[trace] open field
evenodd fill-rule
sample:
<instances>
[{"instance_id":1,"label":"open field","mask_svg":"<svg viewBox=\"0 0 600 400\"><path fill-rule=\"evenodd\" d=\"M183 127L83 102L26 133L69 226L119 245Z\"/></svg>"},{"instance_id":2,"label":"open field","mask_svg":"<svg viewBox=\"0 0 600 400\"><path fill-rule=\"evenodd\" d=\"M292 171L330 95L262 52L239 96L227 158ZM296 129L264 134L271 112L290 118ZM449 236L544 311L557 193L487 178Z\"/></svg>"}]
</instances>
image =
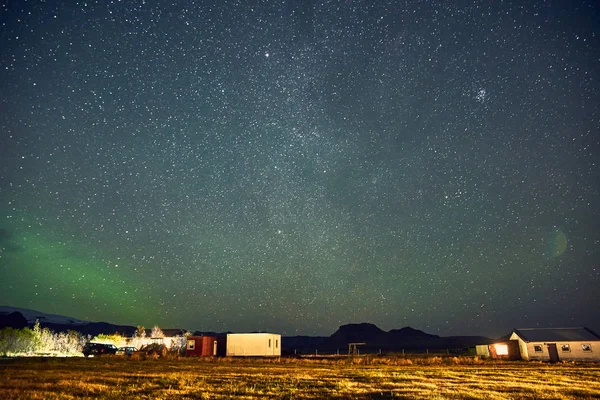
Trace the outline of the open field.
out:
<instances>
[{"instance_id":1,"label":"open field","mask_svg":"<svg viewBox=\"0 0 600 400\"><path fill-rule=\"evenodd\" d=\"M548 364L521 362L498 362L469 359L435 357L418 359L367 357L333 360L279 359L275 360L255 359L129 359L110 356L90 359L76 358L25 358L0 360L0 396L4 399L75 399L82 398L127 399L138 398L147 399L262 398L355 398L460 399L585 399L600 398L600 364Z\"/></svg>"}]
</instances>

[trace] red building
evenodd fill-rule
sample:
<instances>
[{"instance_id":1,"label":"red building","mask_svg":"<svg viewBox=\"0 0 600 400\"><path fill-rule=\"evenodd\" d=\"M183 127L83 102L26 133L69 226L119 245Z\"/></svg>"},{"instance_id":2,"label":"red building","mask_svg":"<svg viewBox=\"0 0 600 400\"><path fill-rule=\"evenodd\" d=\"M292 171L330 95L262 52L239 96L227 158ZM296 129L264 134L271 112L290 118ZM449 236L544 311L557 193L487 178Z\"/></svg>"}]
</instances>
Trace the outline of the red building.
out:
<instances>
[{"instance_id":1,"label":"red building","mask_svg":"<svg viewBox=\"0 0 600 400\"><path fill-rule=\"evenodd\" d=\"M217 356L217 337L211 336L191 336L187 338L186 352L186 356Z\"/></svg>"}]
</instances>

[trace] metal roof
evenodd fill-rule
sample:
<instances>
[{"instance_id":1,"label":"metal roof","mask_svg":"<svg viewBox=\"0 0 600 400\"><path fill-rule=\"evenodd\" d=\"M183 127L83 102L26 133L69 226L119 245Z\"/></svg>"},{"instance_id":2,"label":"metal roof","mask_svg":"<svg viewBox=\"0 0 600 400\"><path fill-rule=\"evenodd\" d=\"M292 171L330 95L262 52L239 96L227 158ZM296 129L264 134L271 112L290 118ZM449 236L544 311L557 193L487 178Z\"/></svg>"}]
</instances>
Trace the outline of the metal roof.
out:
<instances>
[{"instance_id":1,"label":"metal roof","mask_svg":"<svg viewBox=\"0 0 600 400\"><path fill-rule=\"evenodd\" d=\"M578 327L574 328L535 328L515 329L514 331L520 338L526 342L544 342L555 341L559 342L576 341L600 341L600 336L589 329L584 327Z\"/></svg>"}]
</instances>

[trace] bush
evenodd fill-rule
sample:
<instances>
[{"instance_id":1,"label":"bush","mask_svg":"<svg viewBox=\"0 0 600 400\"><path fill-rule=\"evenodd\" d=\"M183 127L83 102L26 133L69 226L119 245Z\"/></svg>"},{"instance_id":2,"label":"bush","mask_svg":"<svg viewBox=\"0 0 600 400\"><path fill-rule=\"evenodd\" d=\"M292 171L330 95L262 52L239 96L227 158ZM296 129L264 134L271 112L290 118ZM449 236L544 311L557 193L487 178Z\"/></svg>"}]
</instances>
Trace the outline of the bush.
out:
<instances>
[{"instance_id":1,"label":"bush","mask_svg":"<svg viewBox=\"0 0 600 400\"><path fill-rule=\"evenodd\" d=\"M8 327L0 330L0 356L7 356L19 354L29 354L35 352L37 348L41 347L39 339L36 336L29 328L15 329Z\"/></svg>"},{"instance_id":2,"label":"bush","mask_svg":"<svg viewBox=\"0 0 600 400\"><path fill-rule=\"evenodd\" d=\"M0 330L0 356L20 355L46 355L50 354L59 355L71 355L80 354L87 339L77 331L72 331L56 333L47 328L42 328L37 321L33 329L25 328L21 329L7 328Z\"/></svg>"}]
</instances>

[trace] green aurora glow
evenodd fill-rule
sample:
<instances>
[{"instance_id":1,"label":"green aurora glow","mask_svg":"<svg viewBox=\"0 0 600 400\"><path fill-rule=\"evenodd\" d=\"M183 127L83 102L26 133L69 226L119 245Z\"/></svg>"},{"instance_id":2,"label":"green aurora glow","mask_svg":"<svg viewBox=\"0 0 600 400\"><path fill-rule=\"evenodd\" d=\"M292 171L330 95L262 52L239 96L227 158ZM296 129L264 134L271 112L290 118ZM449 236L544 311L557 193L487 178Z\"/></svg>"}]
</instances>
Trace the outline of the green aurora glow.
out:
<instances>
[{"instance_id":1,"label":"green aurora glow","mask_svg":"<svg viewBox=\"0 0 600 400\"><path fill-rule=\"evenodd\" d=\"M115 321L122 323L145 323L149 326L156 315L160 315L160 306L159 301L139 278L131 273L133 269L121 262L115 263L99 255L97 249L92 249L73 238L66 240L57 237L48 230L39 227L25 230L15 230L8 243L4 243L4 254L1 259L6 276L5 290L22 304L26 304L33 309L53 310L57 313L81 315L81 310L87 310L87 319L95 321L105 318L107 312L112 313ZM54 304L60 304L60 308L54 308ZM8 268L9 265L21 268Z\"/></svg>"}]
</instances>

